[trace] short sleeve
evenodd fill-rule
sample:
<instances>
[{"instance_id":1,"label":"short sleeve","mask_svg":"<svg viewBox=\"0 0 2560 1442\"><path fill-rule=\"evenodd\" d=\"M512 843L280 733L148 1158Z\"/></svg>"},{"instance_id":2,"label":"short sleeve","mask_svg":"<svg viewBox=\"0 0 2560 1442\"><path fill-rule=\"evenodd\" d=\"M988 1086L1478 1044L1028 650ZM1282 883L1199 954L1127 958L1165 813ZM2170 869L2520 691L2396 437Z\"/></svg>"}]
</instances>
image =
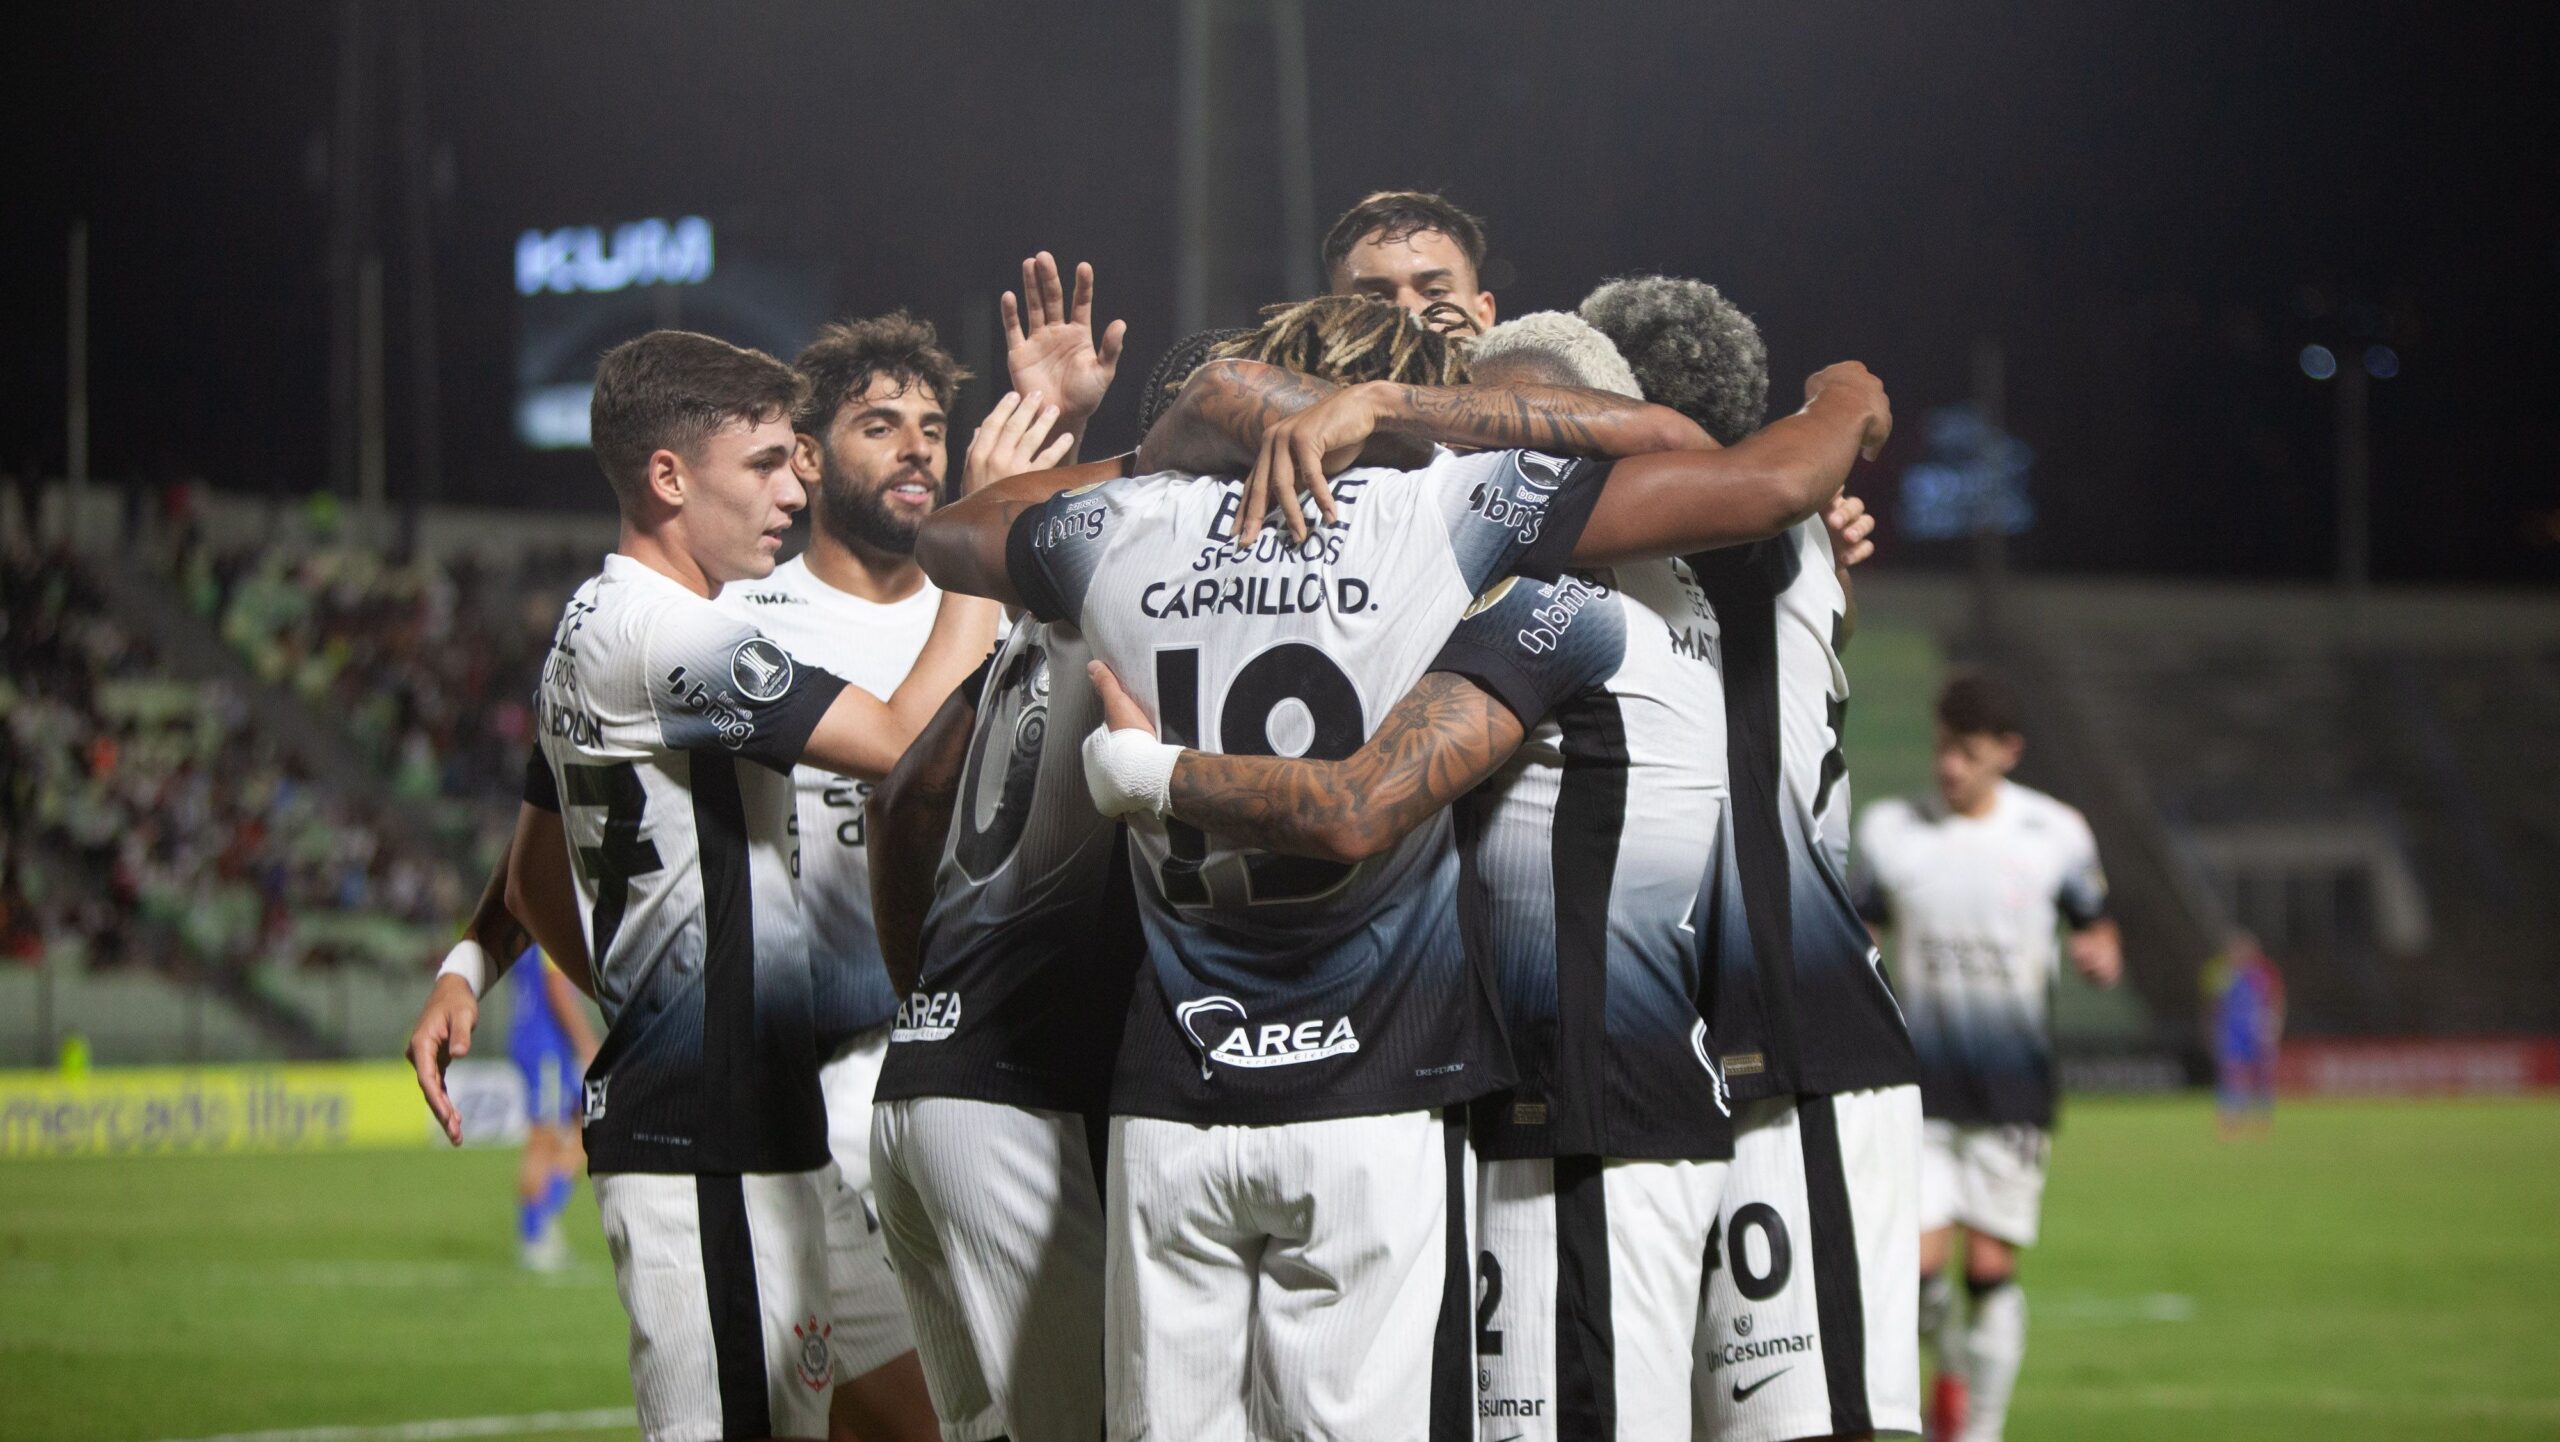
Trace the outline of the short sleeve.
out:
<instances>
[{"instance_id":1,"label":"short sleeve","mask_svg":"<svg viewBox=\"0 0 2560 1442\"><path fill-rule=\"evenodd\" d=\"M1443 504L1453 553L1470 593L1481 593L1497 579L1510 573L1550 582L1564 574L1612 465L1608 462L1559 457L1523 450L1491 453L1441 468L1440 479L1449 488Z\"/></svg>"},{"instance_id":2,"label":"short sleeve","mask_svg":"<svg viewBox=\"0 0 2560 1442\"><path fill-rule=\"evenodd\" d=\"M522 801L540 810L556 814L562 810L556 779L541 745L537 741L529 750L522 785Z\"/></svg>"},{"instance_id":3,"label":"short sleeve","mask_svg":"<svg viewBox=\"0 0 2560 1442\"><path fill-rule=\"evenodd\" d=\"M1614 675L1625 659L1625 614L1606 587L1584 576L1568 575L1550 584L1510 577L1499 581L1471 606L1428 669L1463 676L1502 702L1526 728L1536 726L1564 702Z\"/></svg>"},{"instance_id":4,"label":"short sleeve","mask_svg":"<svg viewBox=\"0 0 2560 1442\"><path fill-rule=\"evenodd\" d=\"M1007 537L1006 561L1009 580L1031 614L1045 623L1075 623L1108 541L1113 511L1111 488L1129 483L1118 479L1061 492L1018 515Z\"/></svg>"},{"instance_id":5,"label":"short sleeve","mask_svg":"<svg viewBox=\"0 0 2560 1442\"><path fill-rule=\"evenodd\" d=\"M847 683L823 669L798 662L777 642L705 601L697 606L670 607L656 618L647 639L649 694L663 745L676 750L724 750L787 774L797 763L813 730Z\"/></svg>"},{"instance_id":6,"label":"short sleeve","mask_svg":"<svg viewBox=\"0 0 2560 1442\"><path fill-rule=\"evenodd\" d=\"M2073 929L2084 929L2105 918L2107 911L2108 889L2092 832L2077 811L2067 813L2064 866L2056 898L2057 909Z\"/></svg>"}]
</instances>

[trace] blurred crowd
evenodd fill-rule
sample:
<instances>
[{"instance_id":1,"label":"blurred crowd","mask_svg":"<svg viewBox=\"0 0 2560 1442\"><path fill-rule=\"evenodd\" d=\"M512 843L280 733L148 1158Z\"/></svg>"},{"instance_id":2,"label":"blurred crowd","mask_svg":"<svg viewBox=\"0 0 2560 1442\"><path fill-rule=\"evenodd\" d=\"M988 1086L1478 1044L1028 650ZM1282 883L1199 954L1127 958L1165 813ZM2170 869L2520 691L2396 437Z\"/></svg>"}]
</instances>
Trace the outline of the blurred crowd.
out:
<instances>
[{"instance_id":1,"label":"blurred crowd","mask_svg":"<svg viewBox=\"0 0 2560 1442\"><path fill-rule=\"evenodd\" d=\"M244 699L222 685L171 680L156 664L151 644L110 619L92 578L69 554L20 547L0 555L0 822L0 943L11 957L30 960L56 941L80 942L92 967L188 959L235 972L265 961L334 961L347 947L348 918L444 926L468 903L447 859L398 843L363 804L317 785L252 719Z\"/></svg>"}]
</instances>

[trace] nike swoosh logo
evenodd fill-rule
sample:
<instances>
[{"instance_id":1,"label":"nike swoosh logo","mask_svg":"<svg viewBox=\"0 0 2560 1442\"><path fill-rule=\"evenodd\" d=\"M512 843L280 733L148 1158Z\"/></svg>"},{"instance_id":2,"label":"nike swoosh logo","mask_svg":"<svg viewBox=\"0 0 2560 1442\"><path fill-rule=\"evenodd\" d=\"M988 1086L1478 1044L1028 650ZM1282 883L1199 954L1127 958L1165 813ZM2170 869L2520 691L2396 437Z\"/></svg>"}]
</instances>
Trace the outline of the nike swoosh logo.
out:
<instances>
[{"instance_id":1,"label":"nike swoosh logo","mask_svg":"<svg viewBox=\"0 0 2560 1442\"><path fill-rule=\"evenodd\" d=\"M1782 1367L1778 1372L1771 1373L1746 1387L1737 1383L1732 1387L1730 1395L1733 1402L1740 1403L1744 1401L1780 1376L1791 1370L1791 1367Z\"/></svg>"}]
</instances>

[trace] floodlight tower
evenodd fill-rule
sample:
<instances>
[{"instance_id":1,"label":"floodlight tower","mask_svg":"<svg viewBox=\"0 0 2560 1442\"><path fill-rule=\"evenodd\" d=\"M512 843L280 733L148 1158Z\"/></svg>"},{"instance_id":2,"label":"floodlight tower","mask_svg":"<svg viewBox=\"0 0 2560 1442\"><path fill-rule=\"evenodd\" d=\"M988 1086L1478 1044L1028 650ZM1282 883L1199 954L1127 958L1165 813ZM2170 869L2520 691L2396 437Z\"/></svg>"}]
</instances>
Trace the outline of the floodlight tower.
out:
<instances>
[{"instance_id":1,"label":"floodlight tower","mask_svg":"<svg viewBox=\"0 0 2560 1442\"><path fill-rule=\"evenodd\" d=\"M2319 343L2304 346L2297 359L2304 374L2316 382L2337 382L2335 431L2337 477L2336 572L2339 588L2351 598L2363 596L2370 588L2371 514L2369 423L2369 382L2397 377L2400 364L2396 351L2386 343L2374 342L2363 346L2343 345L2337 350Z\"/></svg>"},{"instance_id":2,"label":"floodlight tower","mask_svg":"<svg viewBox=\"0 0 2560 1442\"><path fill-rule=\"evenodd\" d=\"M1176 334L1249 321L1261 303L1314 294L1318 289L1305 25L1300 0L1183 0L1180 28Z\"/></svg>"}]
</instances>

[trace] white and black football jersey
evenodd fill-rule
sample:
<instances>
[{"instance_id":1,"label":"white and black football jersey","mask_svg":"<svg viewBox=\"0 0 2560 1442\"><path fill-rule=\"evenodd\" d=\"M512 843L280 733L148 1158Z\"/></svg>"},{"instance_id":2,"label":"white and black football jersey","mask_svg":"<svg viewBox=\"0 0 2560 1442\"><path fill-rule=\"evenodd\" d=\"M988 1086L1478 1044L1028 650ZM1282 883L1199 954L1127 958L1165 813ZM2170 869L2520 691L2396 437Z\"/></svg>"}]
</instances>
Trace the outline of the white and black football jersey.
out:
<instances>
[{"instance_id":1,"label":"white and black football jersey","mask_svg":"<svg viewBox=\"0 0 2560 1442\"><path fill-rule=\"evenodd\" d=\"M1909 1084L1916 1077L1909 1036L1871 939L1851 904L1846 884L1850 799L1841 729L1850 694L1839 651L1847 608L1823 522L1816 516L1767 541L1693 556L1688 559L1720 621L1731 798L1697 926L1712 959L1706 1010L1733 1094L1745 1099Z\"/></svg>"},{"instance_id":2,"label":"white and black football jersey","mask_svg":"<svg viewBox=\"0 0 2560 1442\"><path fill-rule=\"evenodd\" d=\"M1170 475L1124 479L1056 497L1021 516L1009 541L1012 578L1036 615L1075 624L1172 742L1212 752L1348 757L1425 670L1476 594L1513 570L1552 579L1567 558L1608 467L1515 451L1441 455L1419 472L1354 469L1333 481L1341 518L1298 541L1276 526L1242 549L1228 540L1242 482ZM1112 1109L1117 1113L1204 1122L1265 1123L1387 1113L1471 1101L1510 1080L1488 979L1469 963L1451 919L1457 872L1444 813L1387 854L1356 867L1261 852L1177 822L1135 817L1129 825L1151 960L1138 976Z\"/></svg>"},{"instance_id":3,"label":"white and black football jersey","mask_svg":"<svg viewBox=\"0 0 2560 1442\"><path fill-rule=\"evenodd\" d=\"M1733 1154L1731 1117L1700 1003L1703 958L1690 920L1725 791L1722 693L1715 666L1717 621L1685 564L1662 561L1571 573L1554 584L1506 579L1478 600L1431 668L1465 675L1509 706L1527 728L1524 743L1503 768L1452 808L1461 863L1460 915L1467 943L1492 961L1518 1078L1513 1088L1476 1102L1471 1129L1479 1154L1493 1159L1582 1155L1624 1158L1721 1159Z\"/></svg>"},{"instance_id":4,"label":"white and black football jersey","mask_svg":"<svg viewBox=\"0 0 2560 1442\"><path fill-rule=\"evenodd\" d=\"M1100 705L1085 671L1089 654L1075 630L1022 617L990 663L921 941L919 983L899 1005L877 1094L879 1100L944 1096L1050 1110L1098 1113L1106 1107L1132 980L1144 950L1120 826L1095 811L1084 781L1079 744L1101 720Z\"/></svg>"},{"instance_id":5,"label":"white and black football jersey","mask_svg":"<svg viewBox=\"0 0 2560 1442\"><path fill-rule=\"evenodd\" d=\"M795 875L793 765L844 683L675 581L627 556L615 555L566 605L535 696L540 742L563 818L607 1035L585 1078L585 1149L596 1172L800 1172L828 1161L806 938Z\"/></svg>"},{"instance_id":6,"label":"white and black football jersey","mask_svg":"<svg viewBox=\"0 0 2560 1442\"><path fill-rule=\"evenodd\" d=\"M2061 925L2086 926L2103 916L2106 888L2092 833L2077 810L2043 793L2005 781L1986 816L1953 815L1938 798L1878 802L1859 822L1855 889L1862 911L1892 930L1895 975L1917 1053L1925 1114L1958 1122L2051 1125L2056 1087L2048 1016Z\"/></svg>"},{"instance_id":7,"label":"white and black football jersey","mask_svg":"<svg viewBox=\"0 0 2560 1442\"><path fill-rule=\"evenodd\" d=\"M856 1034L890 1022L898 1003L881 963L872 914L863 807L872 784L806 765L795 771L802 899L814 972L814 1001L820 1052L831 1053ZM802 556L782 564L764 581L727 585L716 602L779 643L799 662L815 665L885 700L905 680L933 629L942 596L928 581L915 595L884 605L850 594L817 577Z\"/></svg>"}]
</instances>

